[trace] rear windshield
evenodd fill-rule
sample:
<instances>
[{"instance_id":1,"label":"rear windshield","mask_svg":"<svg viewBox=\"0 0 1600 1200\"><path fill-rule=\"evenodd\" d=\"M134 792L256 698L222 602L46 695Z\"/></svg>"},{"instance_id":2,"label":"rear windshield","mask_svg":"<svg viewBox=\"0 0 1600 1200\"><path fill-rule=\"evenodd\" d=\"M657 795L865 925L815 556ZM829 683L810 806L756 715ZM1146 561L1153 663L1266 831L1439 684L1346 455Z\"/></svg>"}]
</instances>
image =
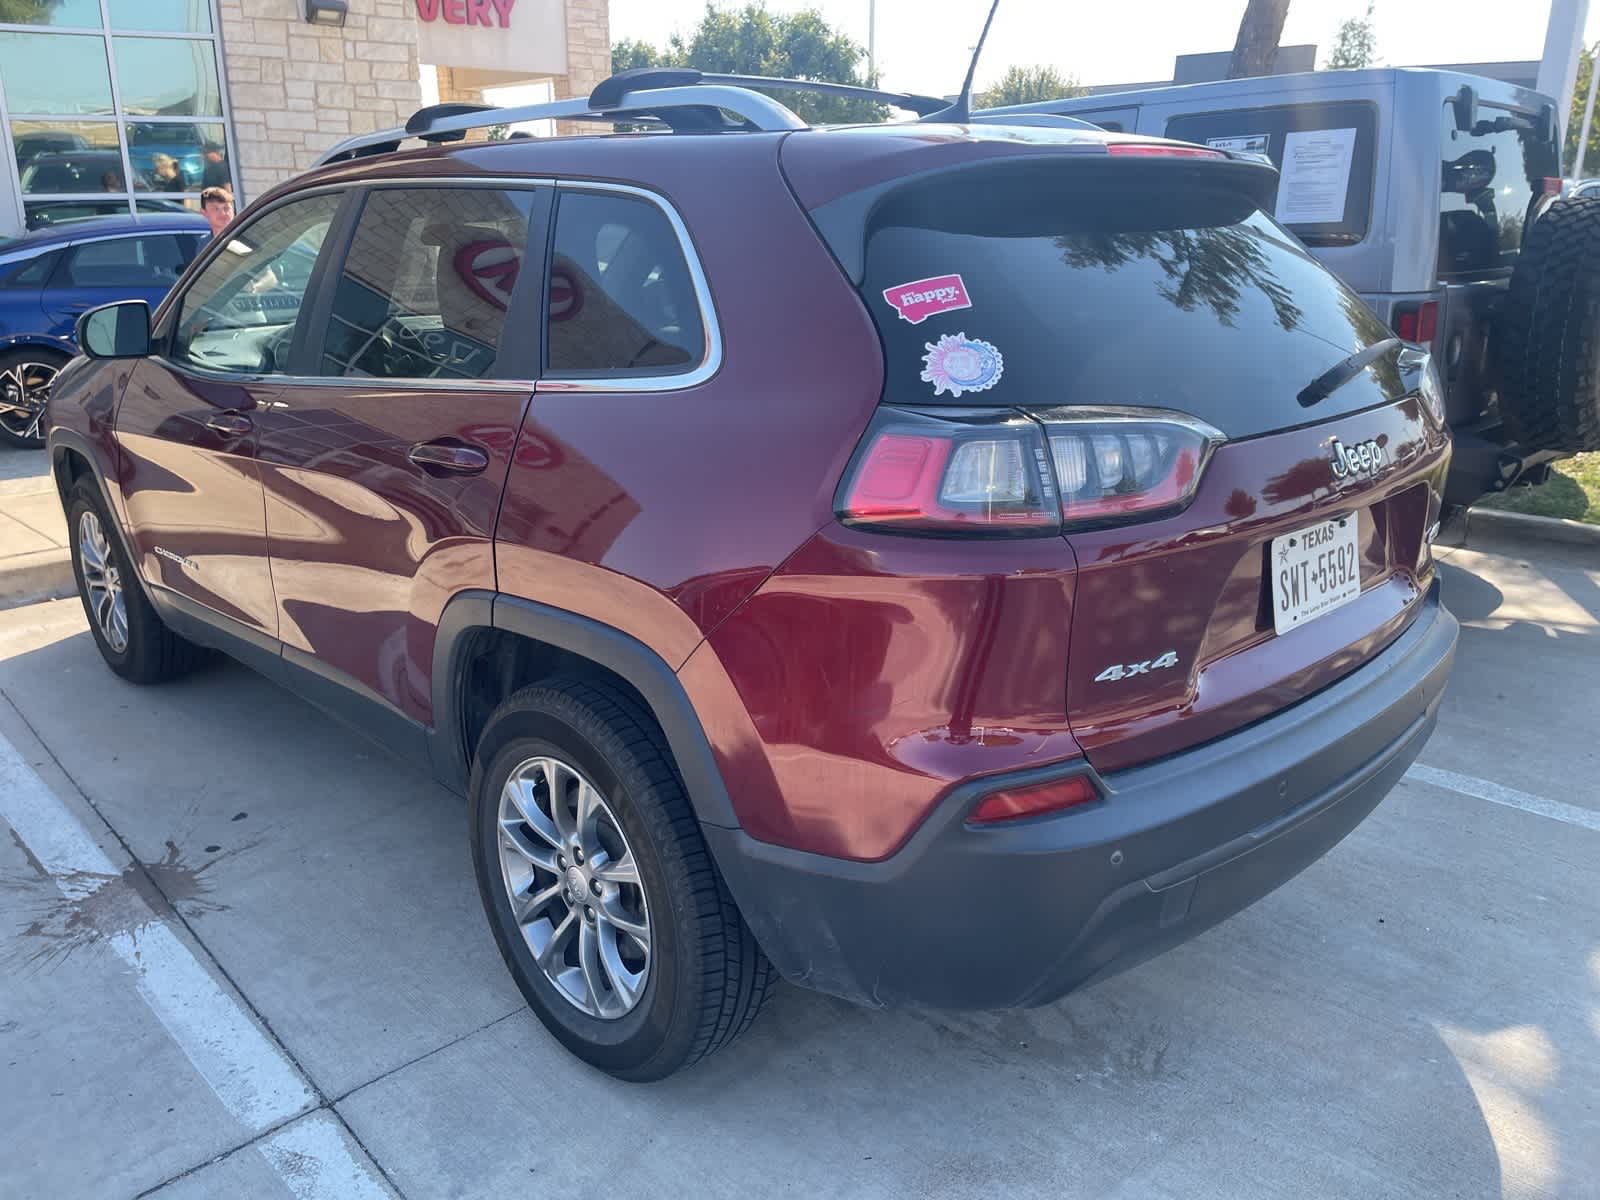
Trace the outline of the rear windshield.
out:
<instances>
[{"instance_id":1,"label":"rear windshield","mask_svg":"<svg viewBox=\"0 0 1600 1200\"><path fill-rule=\"evenodd\" d=\"M1226 110L1177 116L1168 121L1165 136L1220 148L1266 155L1281 172L1275 216L1308 245L1318 247L1358 244L1370 230L1376 149L1377 110L1366 101L1339 101L1243 110Z\"/></svg>"},{"instance_id":2,"label":"rear windshield","mask_svg":"<svg viewBox=\"0 0 1600 1200\"><path fill-rule=\"evenodd\" d=\"M862 293L880 332L886 355L885 402L902 404L1020 405L1124 405L1174 409L1199 417L1234 439L1316 422L1394 399L1403 391L1391 357L1308 410L1296 398L1305 385L1353 352L1391 335L1356 295L1323 269L1249 198L1195 186L1191 178L1138 170L1127 164L1120 187L1082 166L1048 185L985 184L980 175L891 198L868 226Z\"/></svg>"}]
</instances>

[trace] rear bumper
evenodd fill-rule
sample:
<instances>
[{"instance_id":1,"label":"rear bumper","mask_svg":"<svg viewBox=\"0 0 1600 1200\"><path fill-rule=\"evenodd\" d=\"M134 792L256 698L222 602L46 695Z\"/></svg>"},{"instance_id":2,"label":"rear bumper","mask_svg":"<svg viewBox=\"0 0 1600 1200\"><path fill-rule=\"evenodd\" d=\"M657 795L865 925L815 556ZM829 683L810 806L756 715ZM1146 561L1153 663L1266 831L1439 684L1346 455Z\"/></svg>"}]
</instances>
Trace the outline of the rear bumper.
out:
<instances>
[{"instance_id":1,"label":"rear bumper","mask_svg":"<svg viewBox=\"0 0 1600 1200\"><path fill-rule=\"evenodd\" d=\"M975 798L1005 783L1033 783L1090 768L1078 762L970 782L952 791L901 851L878 863L838 860L759 842L738 830L704 827L716 859L757 938L784 976L799 984L874 1005L908 1001L948 1008L998 1008L1044 1004L1083 984L1129 967L1220 922L1283 883L1333 847L1377 805L1415 759L1434 727L1456 643L1458 624L1439 602L1437 582L1408 630L1374 659L1348 677L1271 718L1195 749L1101 779L1104 801L1090 808L978 830L964 823Z\"/></svg>"}]
</instances>

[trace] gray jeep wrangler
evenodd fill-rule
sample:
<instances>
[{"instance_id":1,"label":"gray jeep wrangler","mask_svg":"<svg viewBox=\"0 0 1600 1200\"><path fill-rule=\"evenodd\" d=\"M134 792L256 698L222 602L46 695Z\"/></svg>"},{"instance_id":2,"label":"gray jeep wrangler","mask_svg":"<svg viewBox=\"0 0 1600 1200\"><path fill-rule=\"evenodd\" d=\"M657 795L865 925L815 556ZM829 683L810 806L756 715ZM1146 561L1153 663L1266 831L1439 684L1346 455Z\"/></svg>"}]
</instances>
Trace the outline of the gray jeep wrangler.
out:
<instances>
[{"instance_id":1,"label":"gray jeep wrangler","mask_svg":"<svg viewBox=\"0 0 1600 1200\"><path fill-rule=\"evenodd\" d=\"M1281 172L1276 215L1324 264L1343 278L1401 337L1431 348L1443 381L1456 452L1445 500L1458 507L1522 481L1539 482L1555 460L1600 446L1600 194L1560 200L1557 110L1550 97L1496 80L1436 70L1392 68L1295 74L1097 95L983 112L1066 114L1117 131L1157 135L1270 158Z\"/></svg>"}]
</instances>

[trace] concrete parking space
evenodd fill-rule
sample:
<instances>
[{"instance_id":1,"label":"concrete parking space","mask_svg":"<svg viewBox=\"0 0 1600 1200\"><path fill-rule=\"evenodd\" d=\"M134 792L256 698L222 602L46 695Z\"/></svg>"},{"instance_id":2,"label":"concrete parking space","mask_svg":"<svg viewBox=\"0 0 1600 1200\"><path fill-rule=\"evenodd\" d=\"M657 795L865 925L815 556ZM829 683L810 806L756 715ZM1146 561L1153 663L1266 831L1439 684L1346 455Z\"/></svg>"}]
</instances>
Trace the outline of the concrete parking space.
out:
<instances>
[{"instance_id":1,"label":"concrete parking space","mask_svg":"<svg viewBox=\"0 0 1600 1200\"><path fill-rule=\"evenodd\" d=\"M0 882L0 1127L8 1132L0 1189L6 1197L491 1196L601 1191L663 1196L1580 1197L1600 1195L1600 752L1594 719L1600 651L1600 564L1581 551L1474 544L1444 552L1446 600L1464 622L1459 658L1439 731L1408 778L1346 842L1268 899L1180 949L1042 1010L1004 1013L871 1012L787 986L737 1045L662 1085L622 1085L575 1062L533 1020L498 959L477 902L460 802L247 670L225 663L158 690L127 686L103 669L74 600L0 612Z\"/></svg>"},{"instance_id":2,"label":"concrete parking space","mask_svg":"<svg viewBox=\"0 0 1600 1200\"><path fill-rule=\"evenodd\" d=\"M67 530L61 504L50 474L45 451L0 447L0 606L67 594L73 586Z\"/></svg>"}]
</instances>

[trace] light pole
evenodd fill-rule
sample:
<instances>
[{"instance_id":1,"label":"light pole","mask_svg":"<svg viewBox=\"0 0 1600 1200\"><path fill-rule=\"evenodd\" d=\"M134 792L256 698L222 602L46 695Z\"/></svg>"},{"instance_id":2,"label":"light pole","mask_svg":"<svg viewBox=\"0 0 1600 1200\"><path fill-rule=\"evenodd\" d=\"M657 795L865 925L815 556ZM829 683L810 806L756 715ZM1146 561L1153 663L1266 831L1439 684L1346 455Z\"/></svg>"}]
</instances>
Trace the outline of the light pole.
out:
<instances>
[{"instance_id":1,"label":"light pole","mask_svg":"<svg viewBox=\"0 0 1600 1200\"><path fill-rule=\"evenodd\" d=\"M869 18L869 23L867 43L868 71L869 83L876 87L875 48L875 26L876 0L868 0Z\"/></svg>"}]
</instances>

